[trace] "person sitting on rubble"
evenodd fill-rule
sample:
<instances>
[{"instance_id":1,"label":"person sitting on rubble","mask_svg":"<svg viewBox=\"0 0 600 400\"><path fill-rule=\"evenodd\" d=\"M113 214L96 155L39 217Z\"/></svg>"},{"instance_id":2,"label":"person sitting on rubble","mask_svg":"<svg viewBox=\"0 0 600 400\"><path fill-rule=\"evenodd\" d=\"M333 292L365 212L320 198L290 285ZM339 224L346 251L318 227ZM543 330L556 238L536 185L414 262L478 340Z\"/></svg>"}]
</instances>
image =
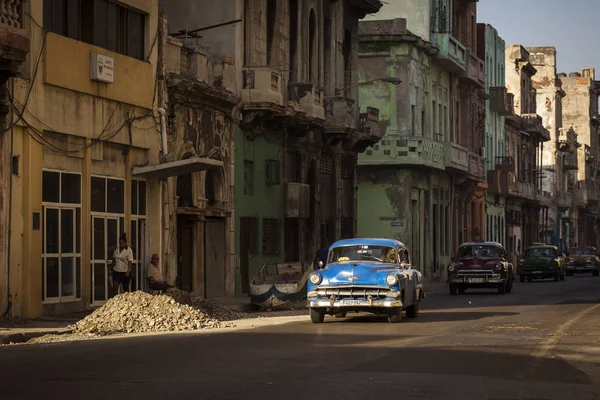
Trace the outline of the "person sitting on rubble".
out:
<instances>
[{"instance_id":1,"label":"person sitting on rubble","mask_svg":"<svg viewBox=\"0 0 600 400\"><path fill-rule=\"evenodd\" d=\"M159 260L158 254L153 254L149 265L147 271L147 278L150 290L158 290L165 291L173 287L166 282L163 278L158 266Z\"/></svg>"}]
</instances>

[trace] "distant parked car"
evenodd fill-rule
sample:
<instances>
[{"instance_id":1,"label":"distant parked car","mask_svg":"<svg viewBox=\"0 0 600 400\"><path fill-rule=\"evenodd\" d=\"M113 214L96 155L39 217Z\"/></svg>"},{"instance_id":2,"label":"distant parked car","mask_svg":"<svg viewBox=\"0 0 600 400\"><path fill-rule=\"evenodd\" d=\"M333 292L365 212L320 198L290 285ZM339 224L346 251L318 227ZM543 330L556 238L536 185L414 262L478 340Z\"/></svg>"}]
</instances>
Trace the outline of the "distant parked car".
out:
<instances>
[{"instance_id":1,"label":"distant parked car","mask_svg":"<svg viewBox=\"0 0 600 400\"><path fill-rule=\"evenodd\" d=\"M530 282L534 279L539 279L554 278L555 281L564 280L566 272L566 264L565 260L560 254L557 247L549 245L542 244L532 246L527 249L522 259L519 260L517 268L520 279L520 282L525 282L525 278Z\"/></svg>"},{"instance_id":2,"label":"distant parked car","mask_svg":"<svg viewBox=\"0 0 600 400\"><path fill-rule=\"evenodd\" d=\"M569 251L567 262L567 267L566 272L567 276L572 276L576 273L587 273L591 272L593 276L599 276L600 272L600 259L598 258L598 254L595 248L590 246L585 247L572 247Z\"/></svg>"},{"instance_id":3,"label":"distant parked car","mask_svg":"<svg viewBox=\"0 0 600 400\"><path fill-rule=\"evenodd\" d=\"M448 281L450 294L463 293L468 289L475 288L492 288L497 289L500 294L511 292L513 287L514 275L513 265L507 259L507 254L505 249L500 243L494 242L469 242L459 246L457 256L452 261L448 267Z\"/></svg>"},{"instance_id":4,"label":"distant parked car","mask_svg":"<svg viewBox=\"0 0 600 400\"><path fill-rule=\"evenodd\" d=\"M309 277L307 299L311 319L313 323L322 323L326 314L344 318L348 312L367 312L386 315L390 323L401 322L403 309L409 319L418 317L421 298L425 298L422 281L422 274L412 267L409 253L404 244L396 240L386 239L357 239L339 240L330 247L326 266L322 269L313 271Z\"/></svg>"}]
</instances>

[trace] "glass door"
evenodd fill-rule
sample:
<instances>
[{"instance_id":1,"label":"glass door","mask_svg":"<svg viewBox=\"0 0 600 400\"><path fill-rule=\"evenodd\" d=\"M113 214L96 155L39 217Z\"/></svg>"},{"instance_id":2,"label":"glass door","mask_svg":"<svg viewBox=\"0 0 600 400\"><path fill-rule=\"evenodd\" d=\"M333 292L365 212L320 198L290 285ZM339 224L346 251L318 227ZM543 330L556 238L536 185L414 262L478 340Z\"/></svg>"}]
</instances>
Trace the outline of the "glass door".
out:
<instances>
[{"instance_id":1,"label":"glass door","mask_svg":"<svg viewBox=\"0 0 600 400\"><path fill-rule=\"evenodd\" d=\"M114 251L118 245L118 239L120 235L120 225L118 217L92 216L92 226L91 273L91 280L92 306L99 306L105 303L110 296L112 285L112 256Z\"/></svg>"}]
</instances>

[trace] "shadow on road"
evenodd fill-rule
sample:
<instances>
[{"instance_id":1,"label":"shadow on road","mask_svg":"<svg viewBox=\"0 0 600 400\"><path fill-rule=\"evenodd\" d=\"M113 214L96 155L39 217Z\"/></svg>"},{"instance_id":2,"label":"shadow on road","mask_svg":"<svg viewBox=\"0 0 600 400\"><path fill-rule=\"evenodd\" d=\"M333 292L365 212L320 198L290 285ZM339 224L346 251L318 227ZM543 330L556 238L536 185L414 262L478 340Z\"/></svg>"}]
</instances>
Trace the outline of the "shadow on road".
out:
<instances>
[{"instance_id":1,"label":"shadow on road","mask_svg":"<svg viewBox=\"0 0 600 400\"><path fill-rule=\"evenodd\" d=\"M452 312L446 312L426 311L420 313L417 319L411 319L405 318L402 323L423 323L446 322L469 321L492 317L498 317L518 315L520 313L514 312L470 312L466 311ZM387 323L385 316L381 316L365 314L361 314L356 316L349 315L344 319L330 318L326 318L325 323L333 323L337 322L342 323Z\"/></svg>"}]
</instances>

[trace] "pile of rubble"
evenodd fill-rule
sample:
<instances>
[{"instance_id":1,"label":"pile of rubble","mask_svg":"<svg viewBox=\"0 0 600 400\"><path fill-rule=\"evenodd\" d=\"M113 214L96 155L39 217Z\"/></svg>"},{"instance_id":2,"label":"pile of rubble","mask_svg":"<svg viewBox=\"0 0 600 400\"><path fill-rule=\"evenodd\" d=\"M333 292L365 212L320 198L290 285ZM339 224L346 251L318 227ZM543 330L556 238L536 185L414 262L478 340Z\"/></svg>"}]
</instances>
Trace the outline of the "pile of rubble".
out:
<instances>
[{"instance_id":1,"label":"pile of rubble","mask_svg":"<svg viewBox=\"0 0 600 400\"><path fill-rule=\"evenodd\" d=\"M233 327L232 323L222 321L229 321L243 317L241 313L219 307L211 303L196 297L191 293L185 292L175 289L170 289L166 294L154 295L139 291L135 292L122 294L108 300L103 306L74 325L70 327L76 334L106 335L120 333L165 332L216 328Z\"/></svg>"}]
</instances>

